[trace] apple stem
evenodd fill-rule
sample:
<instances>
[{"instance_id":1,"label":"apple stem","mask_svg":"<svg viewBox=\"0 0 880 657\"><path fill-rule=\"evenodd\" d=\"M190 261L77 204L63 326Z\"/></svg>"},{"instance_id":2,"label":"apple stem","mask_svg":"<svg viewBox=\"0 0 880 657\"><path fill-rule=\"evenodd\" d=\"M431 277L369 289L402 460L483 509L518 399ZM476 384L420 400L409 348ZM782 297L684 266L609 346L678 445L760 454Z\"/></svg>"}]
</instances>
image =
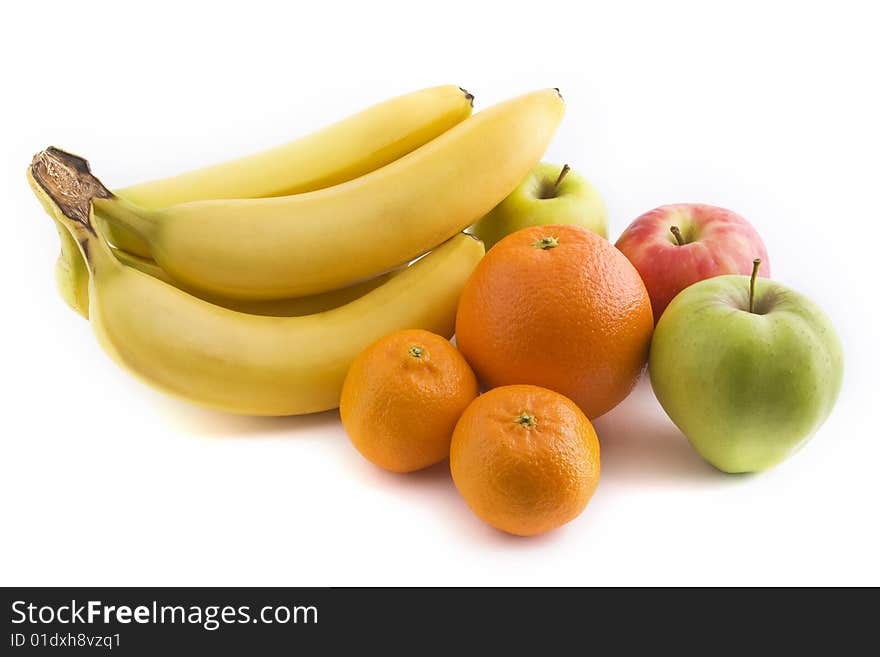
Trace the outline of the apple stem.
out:
<instances>
[{"instance_id":1,"label":"apple stem","mask_svg":"<svg viewBox=\"0 0 880 657\"><path fill-rule=\"evenodd\" d=\"M673 225L669 228L676 240L678 246L682 246L686 244L682 234L678 226Z\"/></svg>"},{"instance_id":2,"label":"apple stem","mask_svg":"<svg viewBox=\"0 0 880 657\"><path fill-rule=\"evenodd\" d=\"M750 281L749 302L749 312L754 313L754 293L756 280L761 262L761 258L755 258L753 261L753 268Z\"/></svg>"},{"instance_id":3,"label":"apple stem","mask_svg":"<svg viewBox=\"0 0 880 657\"><path fill-rule=\"evenodd\" d=\"M570 167L568 164L564 164L554 184L554 191L556 191L561 183L570 171Z\"/></svg>"}]
</instances>

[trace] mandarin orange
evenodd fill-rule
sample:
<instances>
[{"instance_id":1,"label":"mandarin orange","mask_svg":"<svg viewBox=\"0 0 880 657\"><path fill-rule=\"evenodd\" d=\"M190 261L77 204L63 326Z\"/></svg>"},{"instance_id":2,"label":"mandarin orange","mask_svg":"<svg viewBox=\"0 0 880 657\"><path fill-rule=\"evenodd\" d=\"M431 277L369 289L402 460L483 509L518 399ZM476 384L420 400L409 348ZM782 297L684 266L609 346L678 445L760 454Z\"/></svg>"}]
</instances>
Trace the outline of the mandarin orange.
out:
<instances>
[{"instance_id":1,"label":"mandarin orange","mask_svg":"<svg viewBox=\"0 0 880 657\"><path fill-rule=\"evenodd\" d=\"M596 488L600 472L600 453L598 439L591 423L572 401L553 391L530 385L516 385L496 388L482 395L468 406L455 428L450 453L450 467L455 485L476 515L494 527L513 534L526 536L542 533L568 522L582 512Z\"/></svg>"},{"instance_id":2,"label":"mandarin orange","mask_svg":"<svg viewBox=\"0 0 880 657\"><path fill-rule=\"evenodd\" d=\"M352 443L365 458L379 466L395 472L411 472L447 459L453 429L462 412L478 394L477 379L466 361L450 342L440 336L424 330L401 330L384 337L369 347L356 358L347 374L341 394L340 413L343 425Z\"/></svg>"}]
</instances>

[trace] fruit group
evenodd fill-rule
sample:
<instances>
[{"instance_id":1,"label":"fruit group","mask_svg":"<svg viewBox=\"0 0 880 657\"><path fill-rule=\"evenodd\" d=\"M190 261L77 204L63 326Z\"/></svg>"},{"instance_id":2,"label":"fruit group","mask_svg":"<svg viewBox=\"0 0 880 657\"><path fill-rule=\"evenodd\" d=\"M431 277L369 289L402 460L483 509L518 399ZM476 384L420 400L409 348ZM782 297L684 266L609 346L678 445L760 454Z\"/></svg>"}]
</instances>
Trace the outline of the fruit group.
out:
<instances>
[{"instance_id":1,"label":"fruit group","mask_svg":"<svg viewBox=\"0 0 880 657\"><path fill-rule=\"evenodd\" d=\"M650 359L651 381L658 401L700 454L723 472L753 472L775 466L804 444L829 415L841 388L843 358L840 341L821 310L797 293L757 274L769 275L766 250L753 226L730 210L699 204L664 205L635 219L614 246L607 241L607 209L596 190L568 167L539 162L565 111L558 88L518 96L470 117L473 96L458 87L436 87L388 101L309 136L251 156L113 192L91 173L87 160L53 147L34 155L26 179L58 229L62 248L55 270L58 290L70 307L87 317L101 346L122 368L165 393L220 411L253 415L297 415L335 409L352 444L367 461L392 472L408 473L449 461L453 482L475 515L499 530L522 536L541 534L569 522L588 505L600 477L600 447L592 422L628 396Z\"/></svg>"},{"instance_id":2,"label":"fruit group","mask_svg":"<svg viewBox=\"0 0 880 657\"><path fill-rule=\"evenodd\" d=\"M556 89L528 93L479 112L405 157L349 182L315 192L272 198L199 201L152 211L139 208L117 197L102 195L94 200L96 211L133 230L149 243L152 256L172 277L191 288L231 298L279 298L319 293L339 288L404 264L469 226L503 199L542 157L564 113L564 102Z\"/></svg>"},{"instance_id":3,"label":"fruit group","mask_svg":"<svg viewBox=\"0 0 880 657\"><path fill-rule=\"evenodd\" d=\"M591 423L574 403L558 393L531 385L514 385L494 389L477 398L465 411L455 428L450 453L450 467L455 485L476 515L489 524L503 531L524 536L540 534L569 522L582 512L596 488L600 472L599 442Z\"/></svg>"},{"instance_id":4,"label":"fruit group","mask_svg":"<svg viewBox=\"0 0 880 657\"><path fill-rule=\"evenodd\" d=\"M440 462L448 457L453 430L463 411L478 394L477 382L473 372L461 354L444 337L422 330L404 330L387 335L370 346L355 359L345 379L340 402L341 420L352 443L364 457L376 465L395 472L412 472Z\"/></svg>"},{"instance_id":5,"label":"fruit group","mask_svg":"<svg viewBox=\"0 0 880 657\"><path fill-rule=\"evenodd\" d=\"M750 274L753 259L758 258L762 260L761 275L769 277L770 267L766 249L759 235L747 220L732 211L705 204L673 204L659 207L642 215L632 222L617 241L616 246L633 264L639 272L650 295L655 321L659 320L670 301L681 291L693 283L716 276L728 274Z\"/></svg>"},{"instance_id":6,"label":"fruit group","mask_svg":"<svg viewBox=\"0 0 880 657\"><path fill-rule=\"evenodd\" d=\"M729 274L690 285L671 302L656 328L651 349L650 372L652 386L661 405L703 458L721 470L732 473L761 471L780 463L808 440L828 416L840 391L843 368L843 350L833 327L821 309L802 295L772 280ZM754 296L750 305L750 283L754 284Z\"/></svg>"},{"instance_id":7,"label":"fruit group","mask_svg":"<svg viewBox=\"0 0 880 657\"><path fill-rule=\"evenodd\" d=\"M646 362L653 324L649 299L639 275L627 259L606 240L579 226L549 225L524 229L508 236L491 249L469 279L462 294L456 321L456 339L459 347L480 378L488 387L524 383L550 388L571 398L591 418L604 414L622 400L634 386Z\"/></svg>"},{"instance_id":8,"label":"fruit group","mask_svg":"<svg viewBox=\"0 0 880 657\"><path fill-rule=\"evenodd\" d=\"M488 250L504 237L525 227L552 224L565 224L580 225L607 239L608 231L607 212L603 201L597 190L583 177L571 170L568 166L540 162L515 189L489 213L473 226L472 232L483 240Z\"/></svg>"}]
</instances>

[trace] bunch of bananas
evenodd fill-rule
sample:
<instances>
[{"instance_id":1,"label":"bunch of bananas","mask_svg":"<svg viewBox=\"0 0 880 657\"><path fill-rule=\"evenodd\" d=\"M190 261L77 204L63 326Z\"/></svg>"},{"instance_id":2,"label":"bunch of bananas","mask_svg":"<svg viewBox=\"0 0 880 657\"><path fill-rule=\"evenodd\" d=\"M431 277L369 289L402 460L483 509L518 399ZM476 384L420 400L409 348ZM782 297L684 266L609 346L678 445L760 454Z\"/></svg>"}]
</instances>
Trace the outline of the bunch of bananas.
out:
<instances>
[{"instance_id":1,"label":"bunch of bananas","mask_svg":"<svg viewBox=\"0 0 880 657\"><path fill-rule=\"evenodd\" d=\"M111 192L95 177L84 159L53 147L36 154L26 174L33 190L57 226L62 245L55 276L64 300L89 320L102 346L114 359L144 381L168 393L216 409L254 415L294 415L336 408L347 368L363 348L388 333L405 328L422 328L451 337L459 294L484 251L481 241L461 232L507 196L540 159L565 111L558 89L542 90L508 100L471 116L473 96L457 87L441 86L391 99L313 134L265 152L188 173Z\"/></svg>"}]
</instances>

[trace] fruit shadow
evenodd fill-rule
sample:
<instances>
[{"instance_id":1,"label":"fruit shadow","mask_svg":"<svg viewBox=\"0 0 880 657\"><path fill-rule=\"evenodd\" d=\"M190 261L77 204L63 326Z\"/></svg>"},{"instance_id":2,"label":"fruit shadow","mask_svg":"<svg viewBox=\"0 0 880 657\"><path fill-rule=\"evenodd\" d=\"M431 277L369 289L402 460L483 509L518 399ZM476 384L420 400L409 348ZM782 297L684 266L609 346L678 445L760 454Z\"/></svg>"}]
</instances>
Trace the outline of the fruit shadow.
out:
<instances>
[{"instance_id":1,"label":"fruit shadow","mask_svg":"<svg viewBox=\"0 0 880 657\"><path fill-rule=\"evenodd\" d=\"M418 506L427 510L445 524L460 525L471 513L458 493L451 476L449 461L445 460L422 470L408 473L397 473L385 470L369 462L353 449L347 451L345 459L349 462L341 464L346 470L355 474L365 486L390 492L393 497L416 502Z\"/></svg>"},{"instance_id":2,"label":"fruit shadow","mask_svg":"<svg viewBox=\"0 0 880 657\"><path fill-rule=\"evenodd\" d=\"M627 399L614 409L593 422L600 440L603 483L623 482L628 485L649 486L664 486L717 485L735 479L717 470L703 460L690 445L685 437L665 414L655 397L646 374Z\"/></svg>"},{"instance_id":3,"label":"fruit shadow","mask_svg":"<svg viewBox=\"0 0 880 657\"><path fill-rule=\"evenodd\" d=\"M476 517L459 494L451 477L448 460L419 471L403 474L390 472L369 463L350 449L349 456L351 463L345 464L346 468L358 473L366 485L392 491L393 495L408 499L418 499L420 504L427 508L457 536L483 546L492 545L509 549L532 549L559 541L566 528L535 537L523 537L515 536L493 528Z\"/></svg>"},{"instance_id":4,"label":"fruit shadow","mask_svg":"<svg viewBox=\"0 0 880 657\"><path fill-rule=\"evenodd\" d=\"M268 417L240 415L207 409L170 399L162 399L159 405L161 413L176 427L184 433L206 437L227 438L231 439L264 436L282 435L289 437L312 435L312 431L341 426L338 409L305 415L277 417Z\"/></svg>"}]
</instances>

